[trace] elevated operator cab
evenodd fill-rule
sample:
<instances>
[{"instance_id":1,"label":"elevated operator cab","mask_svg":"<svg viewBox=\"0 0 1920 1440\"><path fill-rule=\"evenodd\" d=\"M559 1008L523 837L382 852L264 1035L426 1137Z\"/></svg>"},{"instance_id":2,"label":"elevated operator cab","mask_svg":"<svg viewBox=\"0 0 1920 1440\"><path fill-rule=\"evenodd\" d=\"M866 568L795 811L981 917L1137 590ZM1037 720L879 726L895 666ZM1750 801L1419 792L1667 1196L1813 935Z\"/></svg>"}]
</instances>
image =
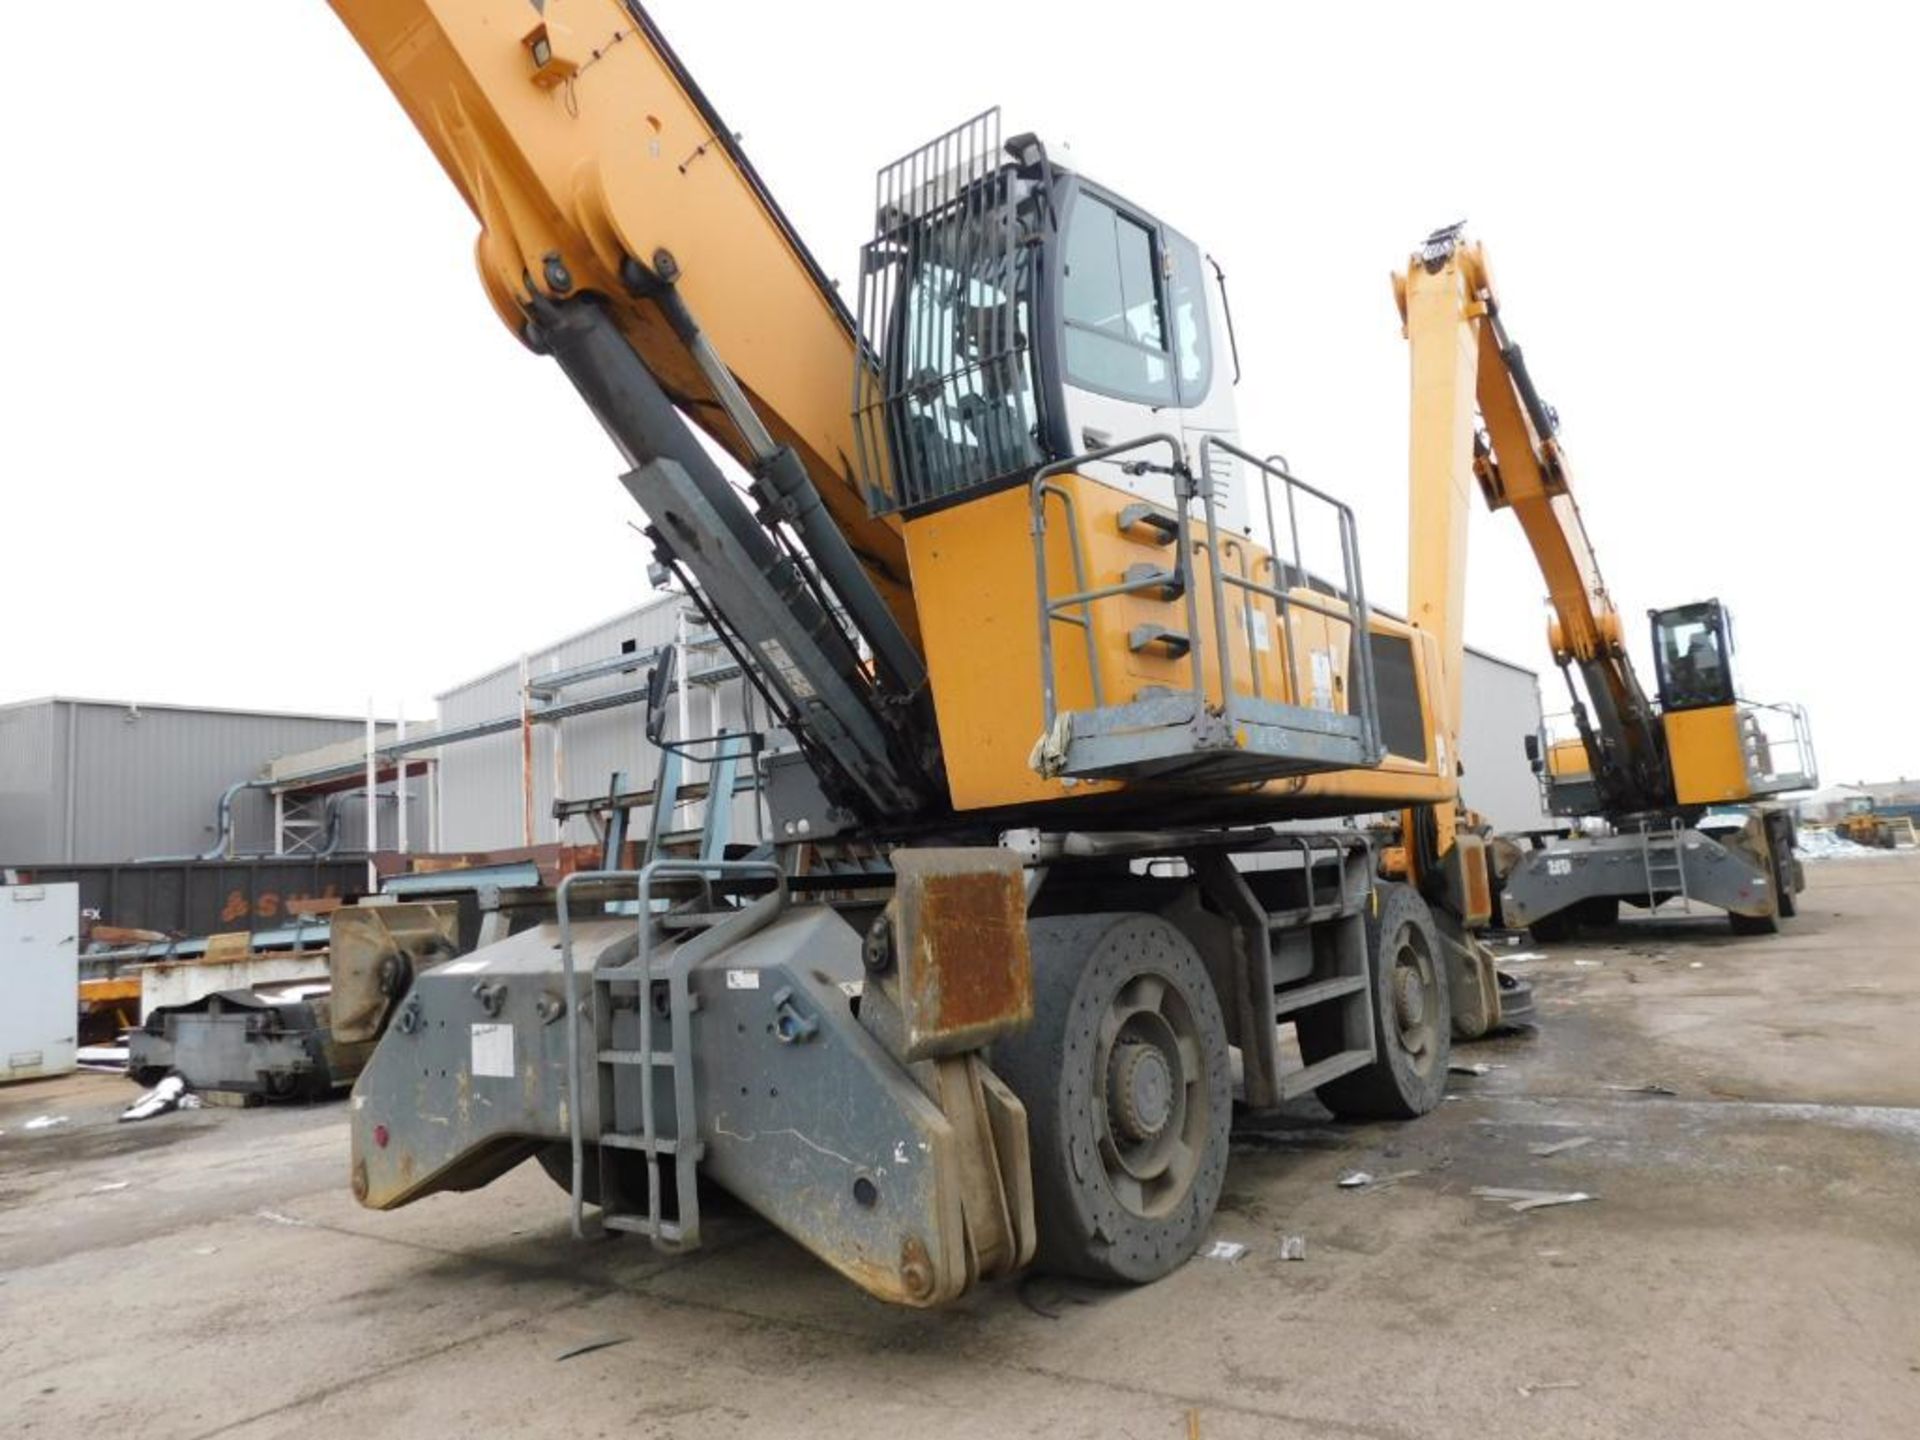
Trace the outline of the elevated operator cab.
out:
<instances>
[{"instance_id":1,"label":"elevated operator cab","mask_svg":"<svg viewBox=\"0 0 1920 1440\"><path fill-rule=\"evenodd\" d=\"M1667 811L1692 814L1709 805L1738 804L1812 787L1817 776L1805 714L1798 705L1753 703L1740 698L1733 668L1732 614L1715 598L1649 612L1662 736L1671 775L1671 794L1664 798ZM1592 814L1602 806L1583 741L1551 734L1529 744L1529 754L1542 777L1550 813L1573 816Z\"/></svg>"},{"instance_id":2,"label":"elevated operator cab","mask_svg":"<svg viewBox=\"0 0 1920 1440\"><path fill-rule=\"evenodd\" d=\"M878 343L856 381L856 415L870 502L878 512L918 513L1024 480L1038 466L1157 432L1176 433L1190 460L1197 461L1204 436L1237 439L1233 391L1237 369L1223 282L1195 243L1138 206L1053 162L1038 139L1024 134L999 147L997 113L988 111L880 173L876 236L863 250L860 308L863 330ZM1223 527L1245 534L1250 522L1248 498L1229 455L1212 451L1215 497ZM1081 472L1137 494L1163 496L1166 488L1113 462L1089 462Z\"/></svg>"},{"instance_id":3,"label":"elevated operator cab","mask_svg":"<svg viewBox=\"0 0 1920 1440\"><path fill-rule=\"evenodd\" d=\"M1737 697L1732 668L1733 650L1731 616L1718 600L1709 600L1650 612L1653 646L1661 709L1665 714L1734 704Z\"/></svg>"}]
</instances>

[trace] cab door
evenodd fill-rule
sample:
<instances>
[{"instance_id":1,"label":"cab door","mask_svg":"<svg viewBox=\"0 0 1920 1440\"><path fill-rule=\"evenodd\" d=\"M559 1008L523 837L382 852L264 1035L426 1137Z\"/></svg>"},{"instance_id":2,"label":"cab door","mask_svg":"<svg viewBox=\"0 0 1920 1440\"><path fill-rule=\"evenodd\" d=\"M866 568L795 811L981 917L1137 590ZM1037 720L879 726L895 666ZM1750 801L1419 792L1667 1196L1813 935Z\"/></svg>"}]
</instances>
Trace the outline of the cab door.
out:
<instances>
[{"instance_id":1,"label":"cab door","mask_svg":"<svg viewBox=\"0 0 1920 1440\"><path fill-rule=\"evenodd\" d=\"M1217 362L1224 327L1215 324L1200 253L1192 242L1119 199L1081 180L1072 187L1065 210L1055 339L1059 361L1061 407L1067 449L1075 454L1166 431L1182 440L1190 464L1200 464L1200 439L1209 433L1233 440L1236 432L1229 370ZM1244 489L1224 454L1214 461L1215 496L1222 525L1239 533L1248 525ZM1172 496L1165 476L1127 476L1116 462L1089 464L1095 477L1165 505Z\"/></svg>"}]
</instances>

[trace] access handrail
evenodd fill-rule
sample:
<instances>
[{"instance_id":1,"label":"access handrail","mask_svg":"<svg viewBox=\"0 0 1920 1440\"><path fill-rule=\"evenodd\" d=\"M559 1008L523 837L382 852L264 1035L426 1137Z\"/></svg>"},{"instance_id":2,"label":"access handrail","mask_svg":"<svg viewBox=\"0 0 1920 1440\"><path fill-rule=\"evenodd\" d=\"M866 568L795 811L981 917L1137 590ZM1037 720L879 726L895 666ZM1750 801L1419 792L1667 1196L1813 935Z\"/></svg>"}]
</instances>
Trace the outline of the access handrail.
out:
<instances>
[{"instance_id":1,"label":"access handrail","mask_svg":"<svg viewBox=\"0 0 1920 1440\"><path fill-rule=\"evenodd\" d=\"M1137 459L1124 463L1133 474L1156 470L1172 478L1175 561L1172 576L1185 601L1190 687L1198 710L1210 707L1194 567L1195 555L1205 552L1213 611L1212 642L1218 654L1220 713L1232 713L1237 696L1226 606L1227 586L1271 600L1285 647L1281 703L1300 704L1291 643L1293 611L1306 610L1349 625L1351 633L1349 713L1360 721L1363 751L1376 758L1381 752L1376 681L1369 639L1369 620L1352 507L1295 476L1280 455L1261 459L1229 441L1209 435L1200 440L1198 478L1186 467L1181 442L1171 434L1159 433L1091 450L1038 468L1029 481L1029 517L1037 583L1036 608L1042 676L1043 733L1051 733L1059 717L1058 681L1052 626L1059 620L1082 628L1095 707L1105 707L1105 688L1090 614L1094 602L1165 586L1168 576L1151 574L1100 586L1090 586L1071 494L1052 480L1084 466L1163 446L1171 459L1162 467ZM1220 528L1211 464L1216 450L1248 464L1263 479L1272 585L1250 575L1245 542ZM1331 603L1304 589L1307 575L1300 537L1298 498L1303 494L1333 509L1341 553L1340 603ZM1075 590L1062 596L1052 594L1046 545L1048 500L1058 500L1067 512ZM1272 491L1276 480L1284 493L1291 550L1281 551ZM1264 682L1256 659L1250 677L1253 699L1264 699ZM1244 617L1250 656L1257 648L1252 604ZM1192 501L1201 505L1201 534L1196 538ZM1226 564L1229 551L1241 557L1234 568ZM1286 553L1292 556L1291 570L1281 573Z\"/></svg>"},{"instance_id":2,"label":"access handrail","mask_svg":"<svg viewBox=\"0 0 1920 1440\"><path fill-rule=\"evenodd\" d=\"M1217 503L1211 481L1198 487L1211 543L1210 572L1223 707L1231 706L1233 694L1231 649L1228 644L1225 593L1228 585L1272 599L1284 637L1291 639L1289 607L1304 608L1350 625L1349 673L1356 682L1348 713L1361 720L1364 752L1376 759L1381 752L1376 683L1370 640L1369 615L1360 564L1355 522L1352 507L1292 474L1281 457L1262 459L1218 436L1206 435L1200 442L1199 473L1210 478L1212 453L1219 450L1254 468L1264 479L1270 556L1277 569L1280 550L1271 501L1271 482L1281 481L1287 501L1296 582L1307 576L1299 540L1296 495L1305 494L1330 507L1335 514L1341 553L1344 607L1334 608L1309 595L1292 595L1280 587L1228 572L1219 562ZM1290 643L1287 655L1289 668L1294 662Z\"/></svg>"},{"instance_id":3,"label":"access handrail","mask_svg":"<svg viewBox=\"0 0 1920 1440\"><path fill-rule=\"evenodd\" d=\"M1086 588L1084 562L1079 549L1077 524L1071 546L1080 590L1065 597L1052 597L1048 580L1045 505L1046 495L1065 493L1047 483L1056 476L1078 470L1082 465L1107 460L1155 446L1166 446L1170 456L1169 471L1179 472L1184 462L1179 439L1168 433L1156 433L1119 444L1095 449L1038 468L1029 482L1029 519L1035 561L1043 709L1043 734L1052 731L1058 717L1057 684L1051 628L1056 616L1084 625L1091 679L1098 705L1103 703L1097 650L1088 609L1094 600L1141 591L1163 582L1150 578L1090 589ZM1189 518L1183 496L1176 508L1178 570L1187 603L1190 637L1197 631L1197 608L1188 567ZM1198 703L1205 704L1204 676L1197 642L1190 651L1193 689ZM1060 613L1078 606L1082 615L1068 618Z\"/></svg>"}]
</instances>

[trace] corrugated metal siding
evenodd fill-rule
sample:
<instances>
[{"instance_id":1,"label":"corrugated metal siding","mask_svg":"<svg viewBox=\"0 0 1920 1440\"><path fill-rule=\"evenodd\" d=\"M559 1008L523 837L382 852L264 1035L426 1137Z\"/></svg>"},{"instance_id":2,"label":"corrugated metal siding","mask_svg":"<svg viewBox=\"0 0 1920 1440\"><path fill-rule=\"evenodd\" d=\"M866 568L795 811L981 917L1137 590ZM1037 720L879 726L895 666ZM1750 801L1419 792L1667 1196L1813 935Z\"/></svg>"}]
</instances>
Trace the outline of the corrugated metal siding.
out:
<instances>
[{"instance_id":1,"label":"corrugated metal siding","mask_svg":"<svg viewBox=\"0 0 1920 1440\"><path fill-rule=\"evenodd\" d=\"M560 754L560 794L571 800L605 793L615 771L625 772L633 789L652 786L660 757L644 738L644 710L633 704L534 727L533 754L535 842L590 843L595 837L584 819L570 822L562 836L553 818L556 739ZM522 739L518 730L446 747L441 752L442 848L455 851L516 847L523 843ZM627 642L639 653L674 642L677 630L677 604L666 598L583 632L529 657L528 668L534 677L618 656ZM441 695L438 702L440 725L447 728L520 712L520 665L516 662ZM744 729L743 685L735 679L721 686L718 717L709 708L710 687L695 686L689 694L691 733L706 736L718 725L736 733ZM570 702L640 686L646 674L638 670L567 688L560 699ZM755 835L753 797L742 796L735 800L734 838L749 839ZM714 664L719 657L696 652L694 669ZM687 779L703 779L697 766L688 768ZM669 702L670 734L676 706Z\"/></svg>"},{"instance_id":2,"label":"corrugated metal siding","mask_svg":"<svg viewBox=\"0 0 1920 1440\"><path fill-rule=\"evenodd\" d=\"M84 705L78 707L74 858L104 860L201 851L216 840L214 806L222 790L236 780L257 775L272 756L347 738L363 727L342 720ZM271 802L259 792L245 792L236 801L236 848L242 852L271 848Z\"/></svg>"},{"instance_id":3,"label":"corrugated metal siding","mask_svg":"<svg viewBox=\"0 0 1920 1440\"><path fill-rule=\"evenodd\" d=\"M363 852L367 849L364 790L340 793L339 852ZM413 777L408 783L409 809L408 829L410 851L426 850L428 837L427 782L423 777ZM376 849L397 849L398 821L396 797L392 783L381 786ZM257 843L250 838L251 828L241 825L242 853L271 847L271 796L250 795L241 802L259 816L257 827L265 839Z\"/></svg>"},{"instance_id":4,"label":"corrugated metal siding","mask_svg":"<svg viewBox=\"0 0 1920 1440\"><path fill-rule=\"evenodd\" d=\"M15 727L22 726L21 767L35 767L40 750L52 757L41 797L3 801L21 817L0 827L0 860L8 863L97 862L199 853L214 843L216 802L228 784L257 775L270 757L356 736L364 723L342 718L246 713L59 699L0 712L0 767L12 773ZM243 792L236 802L236 847L243 852L271 847L271 800L260 792ZM358 847L361 830L349 829L346 843ZM0 781L0 790L12 793L11 781ZM71 734L74 755L65 753Z\"/></svg>"},{"instance_id":5,"label":"corrugated metal siding","mask_svg":"<svg viewBox=\"0 0 1920 1440\"><path fill-rule=\"evenodd\" d=\"M1552 827L1553 822L1543 807L1539 785L1524 752L1524 737L1539 730L1542 706L1534 673L1471 650L1466 655L1461 749L1462 795L1466 804L1485 815L1498 831L1511 832Z\"/></svg>"},{"instance_id":6,"label":"corrugated metal siding","mask_svg":"<svg viewBox=\"0 0 1920 1440\"><path fill-rule=\"evenodd\" d=\"M43 858L60 854L55 782L57 770L53 705L43 704L0 708L0 857Z\"/></svg>"}]
</instances>

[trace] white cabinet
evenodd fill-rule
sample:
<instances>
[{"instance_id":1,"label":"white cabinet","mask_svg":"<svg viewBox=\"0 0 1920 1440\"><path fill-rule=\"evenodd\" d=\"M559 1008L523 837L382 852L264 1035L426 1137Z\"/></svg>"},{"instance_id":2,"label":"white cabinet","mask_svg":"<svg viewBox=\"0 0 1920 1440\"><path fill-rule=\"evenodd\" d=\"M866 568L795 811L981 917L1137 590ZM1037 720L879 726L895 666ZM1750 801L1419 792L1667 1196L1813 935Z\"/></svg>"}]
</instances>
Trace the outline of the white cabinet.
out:
<instances>
[{"instance_id":1,"label":"white cabinet","mask_svg":"<svg viewBox=\"0 0 1920 1440\"><path fill-rule=\"evenodd\" d=\"M76 1068L79 930L78 886L70 883L0 887L0 1082L68 1073Z\"/></svg>"}]
</instances>

